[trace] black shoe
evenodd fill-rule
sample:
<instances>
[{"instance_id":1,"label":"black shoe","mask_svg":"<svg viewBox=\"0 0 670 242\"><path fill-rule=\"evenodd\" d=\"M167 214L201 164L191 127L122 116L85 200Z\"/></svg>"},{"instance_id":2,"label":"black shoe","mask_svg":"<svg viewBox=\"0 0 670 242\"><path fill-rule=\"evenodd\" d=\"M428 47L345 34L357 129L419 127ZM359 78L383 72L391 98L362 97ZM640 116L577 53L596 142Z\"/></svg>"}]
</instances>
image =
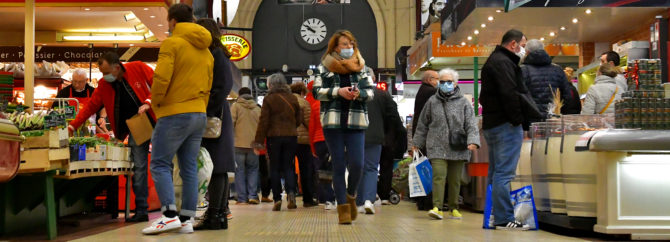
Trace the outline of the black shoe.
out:
<instances>
[{"instance_id":1,"label":"black shoe","mask_svg":"<svg viewBox=\"0 0 670 242\"><path fill-rule=\"evenodd\" d=\"M288 194L287 198L288 202L287 208L290 209L295 209L297 208L296 199L294 194Z\"/></svg>"},{"instance_id":2,"label":"black shoe","mask_svg":"<svg viewBox=\"0 0 670 242\"><path fill-rule=\"evenodd\" d=\"M218 230L222 229L221 226L220 221L222 213L221 214L218 208L213 208L209 207L205 213L204 220L203 218L202 222L194 226L194 230Z\"/></svg>"},{"instance_id":3,"label":"black shoe","mask_svg":"<svg viewBox=\"0 0 670 242\"><path fill-rule=\"evenodd\" d=\"M528 230L530 229L529 225L524 224L518 221L512 221L514 222L510 222L502 224L495 225L496 230L519 230L523 231Z\"/></svg>"},{"instance_id":4,"label":"black shoe","mask_svg":"<svg viewBox=\"0 0 670 242\"><path fill-rule=\"evenodd\" d=\"M318 203L312 200L305 200L307 201L303 201L303 207L307 208L316 206L320 205Z\"/></svg>"},{"instance_id":5,"label":"black shoe","mask_svg":"<svg viewBox=\"0 0 670 242\"><path fill-rule=\"evenodd\" d=\"M133 223L138 222L145 222L149 221L149 219L148 214L136 214L131 217L125 219L125 222Z\"/></svg>"},{"instance_id":6,"label":"black shoe","mask_svg":"<svg viewBox=\"0 0 670 242\"><path fill-rule=\"evenodd\" d=\"M227 213L225 212L221 212L219 218L220 216L219 221L221 229L226 230L228 229L228 224Z\"/></svg>"}]
</instances>

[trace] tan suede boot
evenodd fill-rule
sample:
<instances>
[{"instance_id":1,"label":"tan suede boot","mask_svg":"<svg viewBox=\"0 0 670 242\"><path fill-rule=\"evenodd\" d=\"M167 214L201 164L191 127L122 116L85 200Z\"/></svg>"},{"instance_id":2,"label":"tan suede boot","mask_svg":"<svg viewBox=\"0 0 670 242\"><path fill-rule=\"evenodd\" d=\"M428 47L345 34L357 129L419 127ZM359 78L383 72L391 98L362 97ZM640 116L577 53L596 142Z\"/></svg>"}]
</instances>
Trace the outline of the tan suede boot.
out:
<instances>
[{"instance_id":1,"label":"tan suede boot","mask_svg":"<svg viewBox=\"0 0 670 242\"><path fill-rule=\"evenodd\" d=\"M350 205L348 204L344 204L342 205L338 205L337 207L339 222L339 224L351 224L352 222L350 209Z\"/></svg>"},{"instance_id":2,"label":"tan suede boot","mask_svg":"<svg viewBox=\"0 0 670 242\"><path fill-rule=\"evenodd\" d=\"M356 220L358 212L355 200L356 200L356 197L353 197L348 194L347 195L347 200L350 208L351 218L352 221Z\"/></svg>"}]
</instances>

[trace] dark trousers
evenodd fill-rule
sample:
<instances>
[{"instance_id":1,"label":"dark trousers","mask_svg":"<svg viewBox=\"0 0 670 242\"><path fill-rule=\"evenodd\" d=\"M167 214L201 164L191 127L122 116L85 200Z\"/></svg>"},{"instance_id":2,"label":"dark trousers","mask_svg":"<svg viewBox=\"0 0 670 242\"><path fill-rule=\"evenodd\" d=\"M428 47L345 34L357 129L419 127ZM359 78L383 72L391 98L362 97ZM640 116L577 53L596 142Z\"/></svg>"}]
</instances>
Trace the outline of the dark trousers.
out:
<instances>
[{"instance_id":1,"label":"dark trousers","mask_svg":"<svg viewBox=\"0 0 670 242\"><path fill-rule=\"evenodd\" d=\"M330 173L331 177L327 179L323 178L319 178L318 195L319 202L325 203L326 202L335 202L335 195L332 184L332 164L328 159L330 157L328 148L325 141L324 141L314 143L315 151L318 157L317 162L317 169L322 173Z\"/></svg>"},{"instance_id":2,"label":"dark trousers","mask_svg":"<svg viewBox=\"0 0 670 242\"><path fill-rule=\"evenodd\" d=\"M297 144L297 150L296 155L298 159L300 175L300 180L302 188L303 196L303 201L313 202L314 189L313 185L314 181L313 175L314 167L313 168L314 163L310 145L308 144Z\"/></svg>"},{"instance_id":3,"label":"dark trousers","mask_svg":"<svg viewBox=\"0 0 670 242\"><path fill-rule=\"evenodd\" d=\"M394 160L393 156L393 152L390 146L383 146L382 149L380 161L380 177L378 183L378 190L377 192L381 200L390 200L390 193L392 188L393 166Z\"/></svg>"},{"instance_id":4,"label":"dark trousers","mask_svg":"<svg viewBox=\"0 0 670 242\"><path fill-rule=\"evenodd\" d=\"M270 160L270 174L273 197L274 202L281 201L282 186L281 179L283 178L285 183L285 187L287 195L291 194L295 194L296 187L295 166L295 157L297 146L297 136L282 136L280 137L267 137L267 148Z\"/></svg>"},{"instance_id":5,"label":"dark trousers","mask_svg":"<svg viewBox=\"0 0 670 242\"><path fill-rule=\"evenodd\" d=\"M259 181L261 193L262 197L268 197L271 191L270 173L269 170L269 162L267 158L266 159L267 155L260 155L258 156L259 162L259 177L260 175Z\"/></svg>"}]
</instances>

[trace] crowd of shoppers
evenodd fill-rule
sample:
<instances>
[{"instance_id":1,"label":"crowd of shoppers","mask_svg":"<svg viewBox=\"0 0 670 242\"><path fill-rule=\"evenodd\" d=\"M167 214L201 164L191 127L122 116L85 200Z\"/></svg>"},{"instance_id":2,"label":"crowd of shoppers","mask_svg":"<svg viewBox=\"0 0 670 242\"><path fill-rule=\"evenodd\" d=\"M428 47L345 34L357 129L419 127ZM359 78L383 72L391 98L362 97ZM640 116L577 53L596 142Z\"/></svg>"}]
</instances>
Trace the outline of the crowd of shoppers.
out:
<instances>
[{"instance_id":1,"label":"crowd of shoppers","mask_svg":"<svg viewBox=\"0 0 670 242\"><path fill-rule=\"evenodd\" d=\"M168 11L170 37L163 41L155 71L140 61L122 64L115 52L105 53L98 61L104 80L91 95L79 70L70 90L80 95L86 90L86 104L68 128L73 131L92 115L105 108L114 136L120 139L128 137L134 164L133 187L136 198L136 214L125 221L132 222L148 221L147 180L149 143L153 145L151 172L161 204L162 216L141 232L148 235L172 231L191 233L195 230L228 229L230 186L227 172L234 172L237 205L274 202L272 211L281 211L284 194L288 209L297 209L296 195L302 194L303 206L307 208L323 203L326 210L337 210L339 224L352 224L358 213L375 214L374 202L379 199L383 205L389 204L394 159L400 158L407 151L406 132L392 96L388 92L374 88L375 76L371 68L366 66L354 34L345 30L335 32L330 39L314 81L308 83L298 82L289 86L283 73L272 74L267 79L269 91L259 106L250 88L238 89L239 96L231 107L227 99L233 88L230 54L222 43L219 25L212 19L201 18L195 21L192 7L185 4L173 4ZM572 72L553 63L540 40L528 40L519 30L509 30L482 68L481 100L483 119L481 128L489 148L488 183L491 187L495 227L499 229L526 230L529 226L516 220L509 196L510 182L514 178L523 138L523 124L547 119L554 110L547 110L558 92L564 104L562 114L592 114L613 113L615 103L626 90L619 68L619 56L614 52L603 52L595 84L588 90L583 107L579 102L579 95L571 82ZM442 219L446 213L449 218L461 219L458 200L464 166L481 144L475 109L459 88L459 72L449 68L438 71L425 71L416 98L411 132L413 148L410 152L420 152L429 158L433 171L432 209L427 213L431 218ZM208 186L208 206L199 224L194 225L198 194L197 157L202 146L212 157L213 170ZM146 115L155 127L151 140L138 144L124 121L136 115ZM176 155L183 184L181 209L176 208L172 173ZM221 120L221 132L217 138L203 138L208 117ZM529 116L520 95L529 94L541 113L541 118ZM446 192L447 210L443 207Z\"/></svg>"}]
</instances>

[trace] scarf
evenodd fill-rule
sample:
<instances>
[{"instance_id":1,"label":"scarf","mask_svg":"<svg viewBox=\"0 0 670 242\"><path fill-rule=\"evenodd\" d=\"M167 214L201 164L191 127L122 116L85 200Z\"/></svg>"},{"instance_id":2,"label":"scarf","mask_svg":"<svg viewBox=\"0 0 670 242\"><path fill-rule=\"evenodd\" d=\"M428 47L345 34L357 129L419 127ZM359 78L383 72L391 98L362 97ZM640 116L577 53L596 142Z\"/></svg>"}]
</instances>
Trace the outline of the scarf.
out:
<instances>
[{"instance_id":1,"label":"scarf","mask_svg":"<svg viewBox=\"0 0 670 242\"><path fill-rule=\"evenodd\" d=\"M354 57L350 59L346 59L342 57L336 52L332 52L331 54L325 56L322 60L322 65L326 67L330 71L339 74L348 74L362 72L365 66L365 62L359 52Z\"/></svg>"}]
</instances>

